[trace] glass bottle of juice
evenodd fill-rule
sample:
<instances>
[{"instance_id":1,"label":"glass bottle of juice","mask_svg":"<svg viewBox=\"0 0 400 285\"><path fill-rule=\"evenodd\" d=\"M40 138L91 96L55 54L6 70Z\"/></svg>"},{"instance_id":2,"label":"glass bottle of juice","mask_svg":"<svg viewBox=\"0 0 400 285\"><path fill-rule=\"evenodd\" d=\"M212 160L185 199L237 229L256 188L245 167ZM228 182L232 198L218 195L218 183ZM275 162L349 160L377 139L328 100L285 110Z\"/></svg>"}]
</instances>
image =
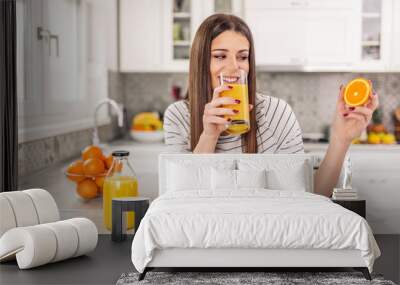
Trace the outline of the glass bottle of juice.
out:
<instances>
[{"instance_id":1,"label":"glass bottle of juice","mask_svg":"<svg viewBox=\"0 0 400 285\"><path fill-rule=\"evenodd\" d=\"M108 230L112 230L112 199L118 197L133 197L138 195L138 183L136 174L129 161L129 151L114 151L112 154L113 158L113 162L106 176L103 187L103 213L104 225ZM127 229L132 229L134 226L134 212L127 212Z\"/></svg>"}]
</instances>

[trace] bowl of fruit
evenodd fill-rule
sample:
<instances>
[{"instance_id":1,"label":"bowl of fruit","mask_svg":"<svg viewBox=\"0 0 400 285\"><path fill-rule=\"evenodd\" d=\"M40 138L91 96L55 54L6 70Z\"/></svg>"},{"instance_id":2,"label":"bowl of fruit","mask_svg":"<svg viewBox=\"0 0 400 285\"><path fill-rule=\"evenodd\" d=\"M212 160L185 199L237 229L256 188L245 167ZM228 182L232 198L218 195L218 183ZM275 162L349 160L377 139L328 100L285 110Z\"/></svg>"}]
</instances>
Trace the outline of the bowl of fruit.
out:
<instances>
[{"instance_id":1,"label":"bowl of fruit","mask_svg":"<svg viewBox=\"0 0 400 285\"><path fill-rule=\"evenodd\" d=\"M163 128L163 124L159 117L159 114L156 112L144 112L140 113L133 118L132 123L131 129L130 133L132 138L136 141L141 142L159 142L163 141L164 135Z\"/></svg>"},{"instance_id":2,"label":"bowl of fruit","mask_svg":"<svg viewBox=\"0 0 400 285\"><path fill-rule=\"evenodd\" d=\"M81 158L71 163L64 172L68 179L76 183L76 192L79 197L85 200L89 200L102 196L104 179L113 162L113 158L111 154L106 156L99 146L89 145L81 152Z\"/></svg>"}]
</instances>

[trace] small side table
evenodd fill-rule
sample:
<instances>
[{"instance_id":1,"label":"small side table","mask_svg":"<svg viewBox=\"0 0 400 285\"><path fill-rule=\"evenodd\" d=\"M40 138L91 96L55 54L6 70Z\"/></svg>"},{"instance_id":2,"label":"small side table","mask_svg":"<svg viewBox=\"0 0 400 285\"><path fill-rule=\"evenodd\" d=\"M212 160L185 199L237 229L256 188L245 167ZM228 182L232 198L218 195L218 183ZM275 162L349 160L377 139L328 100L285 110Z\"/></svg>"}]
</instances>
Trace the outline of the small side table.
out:
<instances>
[{"instance_id":1,"label":"small side table","mask_svg":"<svg viewBox=\"0 0 400 285\"><path fill-rule=\"evenodd\" d=\"M135 234L140 223L146 212L149 206L150 199L145 197L123 197L119 198L112 198L112 241L122 241L126 239L126 225L124 225L124 221L123 216L125 212L133 211L135 214Z\"/></svg>"},{"instance_id":2,"label":"small side table","mask_svg":"<svg viewBox=\"0 0 400 285\"><path fill-rule=\"evenodd\" d=\"M334 203L338 204L347 209L356 213L361 216L361 217L366 218L366 200L357 199L355 200L341 200L331 199Z\"/></svg>"}]
</instances>

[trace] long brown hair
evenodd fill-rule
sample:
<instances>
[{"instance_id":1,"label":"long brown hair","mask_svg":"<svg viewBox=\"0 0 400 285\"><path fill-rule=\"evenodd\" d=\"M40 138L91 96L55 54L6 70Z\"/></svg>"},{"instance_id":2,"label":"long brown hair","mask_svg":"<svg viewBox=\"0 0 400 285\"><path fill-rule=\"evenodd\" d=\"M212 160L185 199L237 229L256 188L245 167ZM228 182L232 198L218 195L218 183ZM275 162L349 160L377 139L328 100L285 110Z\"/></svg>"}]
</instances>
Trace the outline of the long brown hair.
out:
<instances>
[{"instance_id":1,"label":"long brown hair","mask_svg":"<svg viewBox=\"0 0 400 285\"><path fill-rule=\"evenodd\" d=\"M191 150L194 150L203 131L203 124L202 120L205 105L211 101L213 92L211 82L210 66L211 58L211 44L212 40L225 31L230 30L237 32L246 37L250 45L249 56L248 90L249 102L254 108L250 114L251 130L242 136L242 144L245 146L243 152L250 153L257 153L257 146L256 135L257 123L255 117L255 102L256 82L254 45L251 31L245 22L237 16L225 14L214 14L203 21L196 33L191 48L189 73L188 94L191 128Z\"/></svg>"}]
</instances>

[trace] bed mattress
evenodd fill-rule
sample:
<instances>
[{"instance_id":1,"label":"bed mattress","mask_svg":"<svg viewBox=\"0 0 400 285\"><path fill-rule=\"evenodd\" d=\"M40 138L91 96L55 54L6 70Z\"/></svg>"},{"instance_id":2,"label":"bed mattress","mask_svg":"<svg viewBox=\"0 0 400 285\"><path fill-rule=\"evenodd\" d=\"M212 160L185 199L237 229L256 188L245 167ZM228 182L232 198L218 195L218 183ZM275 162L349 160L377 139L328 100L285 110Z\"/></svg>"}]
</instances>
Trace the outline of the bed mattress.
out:
<instances>
[{"instance_id":1,"label":"bed mattress","mask_svg":"<svg viewBox=\"0 0 400 285\"><path fill-rule=\"evenodd\" d=\"M168 192L154 200L136 232L132 245L132 262L140 273L153 258L155 250L178 248L183 249L229 249L306 249L359 250L366 266L372 272L374 260L381 255L369 225L364 218L332 202L329 198L308 192L259 189L242 189L238 191L231 191L227 190L217 192L196 190Z\"/></svg>"}]
</instances>

